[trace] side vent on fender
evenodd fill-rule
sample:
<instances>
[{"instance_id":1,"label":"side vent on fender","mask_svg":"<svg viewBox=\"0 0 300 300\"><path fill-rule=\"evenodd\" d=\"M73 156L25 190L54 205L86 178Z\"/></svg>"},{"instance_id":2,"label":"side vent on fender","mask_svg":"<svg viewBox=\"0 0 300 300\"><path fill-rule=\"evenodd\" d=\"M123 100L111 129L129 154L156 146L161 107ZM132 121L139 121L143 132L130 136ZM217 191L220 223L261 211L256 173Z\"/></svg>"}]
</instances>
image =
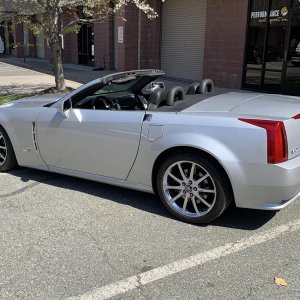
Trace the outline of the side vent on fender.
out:
<instances>
[{"instance_id":1,"label":"side vent on fender","mask_svg":"<svg viewBox=\"0 0 300 300\"><path fill-rule=\"evenodd\" d=\"M36 136L36 123L34 122L32 122L32 135L34 147L37 152L38 152L38 146Z\"/></svg>"}]
</instances>

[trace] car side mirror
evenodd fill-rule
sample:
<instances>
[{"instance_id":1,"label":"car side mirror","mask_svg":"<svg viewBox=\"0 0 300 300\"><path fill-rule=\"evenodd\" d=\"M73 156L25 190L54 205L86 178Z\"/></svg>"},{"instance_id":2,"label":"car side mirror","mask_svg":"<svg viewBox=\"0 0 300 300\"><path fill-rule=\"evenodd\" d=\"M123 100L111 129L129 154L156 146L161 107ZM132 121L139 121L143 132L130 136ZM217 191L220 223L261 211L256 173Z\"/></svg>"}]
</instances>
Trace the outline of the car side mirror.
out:
<instances>
[{"instance_id":1,"label":"car side mirror","mask_svg":"<svg viewBox=\"0 0 300 300\"><path fill-rule=\"evenodd\" d=\"M72 102L70 98L60 103L57 109L57 111L63 116L61 117L67 118L69 115L70 111L72 108Z\"/></svg>"}]
</instances>

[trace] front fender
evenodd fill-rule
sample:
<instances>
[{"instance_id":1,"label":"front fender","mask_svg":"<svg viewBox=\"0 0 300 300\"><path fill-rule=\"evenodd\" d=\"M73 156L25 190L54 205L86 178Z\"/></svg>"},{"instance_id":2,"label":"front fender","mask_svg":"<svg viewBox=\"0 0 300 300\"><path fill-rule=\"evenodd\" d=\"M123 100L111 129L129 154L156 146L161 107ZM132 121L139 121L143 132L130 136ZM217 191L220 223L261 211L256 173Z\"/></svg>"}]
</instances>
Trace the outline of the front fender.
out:
<instances>
[{"instance_id":1,"label":"front fender","mask_svg":"<svg viewBox=\"0 0 300 300\"><path fill-rule=\"evenodd\" d=\"M25 166L44 170L48 170L39 153L38 149L36 149L33 140L33 122L35 122L42 108L32 108L28 109L24 108L20 108L0 107L0 125L3 127L11 141L16 157L17 161L20 166Z\"/></svg>"}]
</instances>

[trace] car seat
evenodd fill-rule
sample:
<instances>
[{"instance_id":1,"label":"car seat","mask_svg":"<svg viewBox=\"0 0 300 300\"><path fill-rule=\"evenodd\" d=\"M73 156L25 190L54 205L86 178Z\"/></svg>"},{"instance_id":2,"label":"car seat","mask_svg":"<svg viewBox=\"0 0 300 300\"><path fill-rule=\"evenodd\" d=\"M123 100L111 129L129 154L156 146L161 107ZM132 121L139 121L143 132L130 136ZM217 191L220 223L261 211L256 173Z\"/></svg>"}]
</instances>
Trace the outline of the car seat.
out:
<instances>
[{"instance_id":1,"label":"car seat","mask_svg":"<svg viewBox=\"0 0 300 300\"><path fill-rule=\"evenodd\" d=\"M152 111L156 109L160 106L166 101L167 97L167 93L165 89L157 89L150 94L148 102L148 110L152 110Z\"/></svg>"}]
</instances>

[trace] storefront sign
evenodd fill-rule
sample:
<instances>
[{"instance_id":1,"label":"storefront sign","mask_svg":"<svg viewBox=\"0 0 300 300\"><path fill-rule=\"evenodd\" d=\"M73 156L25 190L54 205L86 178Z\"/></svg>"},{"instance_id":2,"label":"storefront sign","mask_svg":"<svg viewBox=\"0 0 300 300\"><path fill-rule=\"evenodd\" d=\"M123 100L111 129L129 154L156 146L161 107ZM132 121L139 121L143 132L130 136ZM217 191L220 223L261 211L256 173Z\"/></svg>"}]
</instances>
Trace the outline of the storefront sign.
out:
<instances>
[{"instance_id":1,"label":"storefront sign","mask_svg":"<svg viewBox=\"0 0 300 300\"><path fill-rule=\"evenodd\" d=\"M270 11L270 23L279 22L286 22L289 20L285 17L287 17L288 13L289 12L287 7L282 7L281 9L275 10ZM260 23L266 22L267 16L268 16L268 12L266 11L254 11L252 12L251 13L251 18L252 20L256 20Z\"/></svg>"}]
</instances>

